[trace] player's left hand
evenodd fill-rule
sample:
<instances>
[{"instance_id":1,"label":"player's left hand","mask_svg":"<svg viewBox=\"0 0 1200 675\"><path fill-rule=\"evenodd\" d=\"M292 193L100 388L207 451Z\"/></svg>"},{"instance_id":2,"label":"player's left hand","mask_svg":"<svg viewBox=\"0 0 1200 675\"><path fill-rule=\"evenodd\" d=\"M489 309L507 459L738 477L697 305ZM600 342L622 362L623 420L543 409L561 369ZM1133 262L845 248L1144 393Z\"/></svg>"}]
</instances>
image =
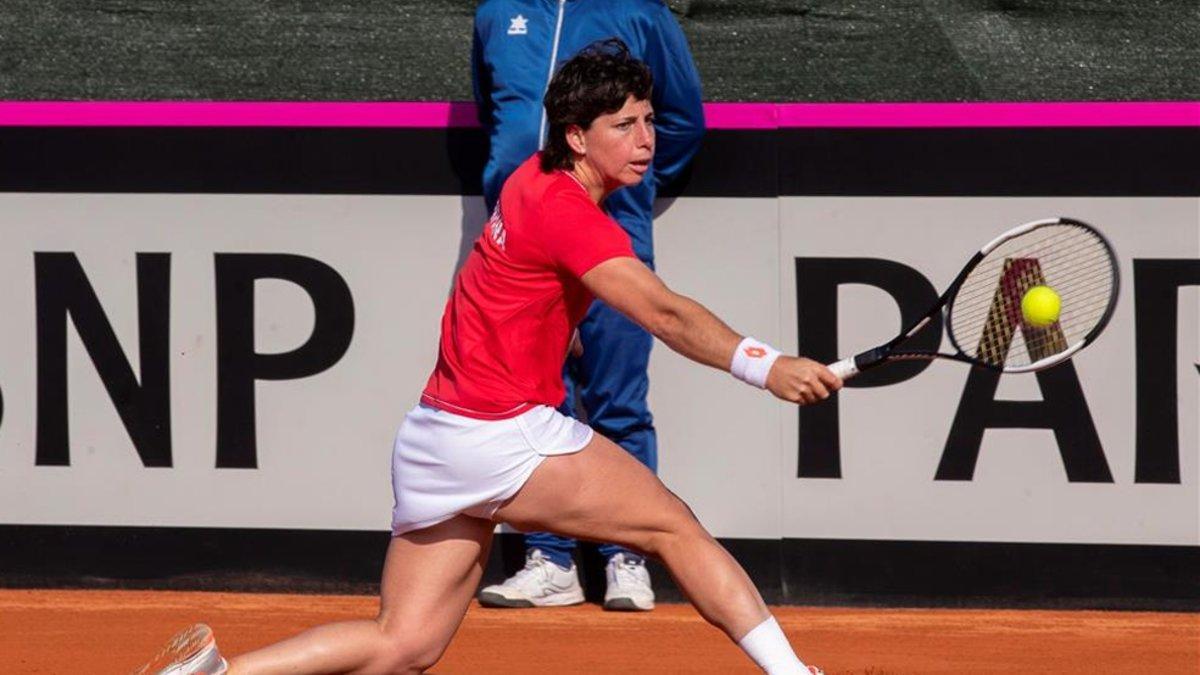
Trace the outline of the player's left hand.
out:
<instances>
[{"instance_id":1,"label":"player's left hand","mask_svg":"<svg viewBox=\"0 0 1200 675\"><path fill-rule=\"evenodd\" d=\"M779 398L784 400L802 405L817 403L827 398L842 387L842 380L829 370L825 365L807 358L781 355L772 366L767 378L766 388Z\"/></svg>"}]
</instances>

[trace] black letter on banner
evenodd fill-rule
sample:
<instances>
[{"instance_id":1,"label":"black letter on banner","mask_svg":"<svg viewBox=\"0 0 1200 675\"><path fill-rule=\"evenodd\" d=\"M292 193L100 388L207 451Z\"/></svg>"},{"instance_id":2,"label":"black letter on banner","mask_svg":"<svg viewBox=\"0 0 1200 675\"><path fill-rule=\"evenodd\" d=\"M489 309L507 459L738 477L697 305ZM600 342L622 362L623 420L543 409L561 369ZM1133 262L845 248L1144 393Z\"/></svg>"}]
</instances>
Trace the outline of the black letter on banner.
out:
<instances>
[{"instance_id":1,"label":"black letter on banner","mask_svg":"<svg viewBox=\"0 0 1200 675\"><path fill-rule=\"evenodd\" d=\"M69 466L67 350L67 319L69 315L145 467L168 467L172 466L169 369L170 253L138 253L136 257L138 298L140 384L137 380L93 289L74 253L35 253L37 364L37 410L36 465Z\"/></svg>"},{"instance_id":2,"label":"black letter on banner","mask_svg":"<svg viewBox=\"0 0 1200 675\"><path fill-rule=\"evenodd\" d=\"M1134 268L1136 342L1136 448L1135 483L1177 484L1181 482L1178 431L1177 349L1178 345L1178 287L1188 285L1200 285L1200 260L1174 259L1133 260Z\"/></svg>"},{"instance_id":3,"label":"black letter on banner","mask_svg":"<svg viewBox=\"0 0 1200 675\"><path fill-rule=\"evenodd\" d=\"M1053 429L1069 482L1112 483L1113 479L1073 364L1068 361L1049 369L1035 373L1043 396L1043 401L998 401L994 399L1001 373L977 367L971 369L935 478L939 480L972 480L985 430L991 428Z\"/></svg>"},{"instance_id":4,"label":"black letter on banner","mask_svg":"<svg viewBox=\"0 0 1200 675\"><path fill-rule=\"evenodd\" d=\"M255 380L297 379L319 373L336 364L350 345L354 325L353 299L347 284L334 269L316 259L290 254L215 254L218 349L217 379L217 468L256 468ZM295 283L308 293L314 305L314 329L306 342L293 351L274 354L254 353L254 282L259 279L278 279Z\"/></svg>"},{"instance_id":5,"label":"black letter on banner","mask_svg":"<svg viewBox=\"0 0 1200 675\"><path fill-rule=\"evenodd\" d=\"M869 258L796 258L799 352L811 358L828 363L848 354L840 354L836 332L838 313L838 287L843 284L864 284L882 289L894 298L900 308L902 329L921 318L936 301L938 294L930 282L915 269L894 261ZM836 394L820 405L799 407L799 478L841 478L838 404ZM894 384L913 378L930 365L926 360L896 363L862 374L846 384L852 387L876 387ZM906 344L914 349L933 350L940 345L942 334L942 319L940 313ZM873 340L872 336L856 336L856 342Z\"/></svg>"}]
</instances>

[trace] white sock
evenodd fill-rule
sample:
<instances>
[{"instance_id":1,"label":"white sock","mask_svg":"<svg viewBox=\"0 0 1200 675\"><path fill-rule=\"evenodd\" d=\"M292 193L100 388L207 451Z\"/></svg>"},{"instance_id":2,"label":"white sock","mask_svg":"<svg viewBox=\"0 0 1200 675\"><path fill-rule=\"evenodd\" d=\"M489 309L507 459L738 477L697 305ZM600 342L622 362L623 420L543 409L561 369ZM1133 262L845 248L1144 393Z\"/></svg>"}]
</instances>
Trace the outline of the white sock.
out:
<instances>
[{"instance_id":1,"label":"white sock","mask_svg":"<svg viewBox=\"0 0 1200 675\"><path fill-rule=\"evenodd\" d=\"M809 669L796 655L781 628L773 616L772 616L747 633L737 644L768 675L787 675L798 674L809 675Z\"/></svg>"}]
</instances>

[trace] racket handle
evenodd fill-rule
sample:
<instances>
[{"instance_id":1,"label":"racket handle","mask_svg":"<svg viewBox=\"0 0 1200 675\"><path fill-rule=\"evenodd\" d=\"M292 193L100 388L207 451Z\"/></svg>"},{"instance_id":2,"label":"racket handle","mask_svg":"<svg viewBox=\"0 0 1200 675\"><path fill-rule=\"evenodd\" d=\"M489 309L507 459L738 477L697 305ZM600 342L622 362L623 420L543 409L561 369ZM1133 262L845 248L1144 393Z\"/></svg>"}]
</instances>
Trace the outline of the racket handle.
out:
<instances>
[{"instance_id":1,"label":"racket handle","mask_svg":"<svg viewBox=\"0 0 1200 675\"><path fill-rule=\"evenodd\" d=\"M860 372L857 366L855 357L848 357L828 365L829 370L843 380L847 380L855 376Z\"/></svg>"}]
</instances>

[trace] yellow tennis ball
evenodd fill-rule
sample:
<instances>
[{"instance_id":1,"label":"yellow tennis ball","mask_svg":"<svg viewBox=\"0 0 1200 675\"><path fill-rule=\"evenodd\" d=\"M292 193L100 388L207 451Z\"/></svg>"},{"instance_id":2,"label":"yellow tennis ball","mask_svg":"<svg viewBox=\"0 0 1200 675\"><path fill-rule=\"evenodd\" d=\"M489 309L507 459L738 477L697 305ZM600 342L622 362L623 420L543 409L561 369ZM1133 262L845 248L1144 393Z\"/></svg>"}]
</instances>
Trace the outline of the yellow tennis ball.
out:
<instances>
[{"instance_id":1,"label":"yellow tennis ball","mask_svg":"<svg viewBox=\"0 0 1200 675\"><path fill-rule=\"evenodd\" d=\"M1059 318L1061 307L1061 300L1059 295L1050 287L1043 285L1031 287L1024 295L1021 302L1023 317L1028 324L1038 327L1046 327L1056 322Z\"/></svg>"}]
</instances>

